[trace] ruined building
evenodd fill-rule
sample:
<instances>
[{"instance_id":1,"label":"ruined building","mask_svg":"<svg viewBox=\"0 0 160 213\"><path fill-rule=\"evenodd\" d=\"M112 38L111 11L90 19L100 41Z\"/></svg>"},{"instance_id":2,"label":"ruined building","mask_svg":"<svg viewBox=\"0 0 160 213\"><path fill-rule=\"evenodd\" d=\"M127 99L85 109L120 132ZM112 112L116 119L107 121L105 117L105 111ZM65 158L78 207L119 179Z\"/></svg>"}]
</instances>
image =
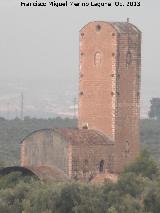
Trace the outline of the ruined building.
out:
<instances>
[{"instance_id":1,"label":"ruined building","mask_svg":"<svg viewBox=\"0 0 160 213\"><path fill-rule=\"evenodd\" d=\"M78 129L46 129L37 131L32 133L21 142L21 166L31 171L36 174L41 178L73 178L77 180L86 180L90 181L95 180L100 175L104 178L109 174L118 174L127 164L135 159L139 152L139 142L140 92L141 47L141 32L133 25L127 22L103 22L92 22L83 27L80 31L80 62L79 85L78 122Z\"/></svg>"}]
</instances>

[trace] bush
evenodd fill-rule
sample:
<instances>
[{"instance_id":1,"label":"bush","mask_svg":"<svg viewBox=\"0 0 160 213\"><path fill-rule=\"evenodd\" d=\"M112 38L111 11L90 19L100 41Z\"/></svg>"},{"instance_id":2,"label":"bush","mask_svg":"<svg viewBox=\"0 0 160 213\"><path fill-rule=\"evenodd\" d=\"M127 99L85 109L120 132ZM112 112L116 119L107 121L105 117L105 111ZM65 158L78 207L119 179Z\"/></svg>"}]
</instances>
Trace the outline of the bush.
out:
<instances>
[{"instance_id":1,"label":"bush","mask_svg":"<svg viewBox=\"0 0 160 213\"><path fill-rule=\"evenodd\" d=\"M131 164L124 170L123 174L126 173L131 172L137 174L135 175L139 175L150 178L151 179L155 179L153 178L159 177L160 171L159 173L159 168L157 164L148 151L146 150L147 149L143 150L139 156L136 161Z\"/></svg>"},{"instance_id":2,"label":"bush","mask_svg":"<svg viewBox=\"0 0 160 213\"><path fill-rule=\"evenodd\" d=\"M160 213L160 206L159 202L160 198L160 181L159 168L147 151L143 151L137 160L125 169L125 171L121 174L117 183L108 182L102 185L97 185L75 182L62 183L54 182L47 182L37 181L28 177L24 177L19 173L12 173L0 178L0 212L7 213L36 213L34 212L43 213L142 213L146 212L153 213Z\"/></svg>"}]
</instances>

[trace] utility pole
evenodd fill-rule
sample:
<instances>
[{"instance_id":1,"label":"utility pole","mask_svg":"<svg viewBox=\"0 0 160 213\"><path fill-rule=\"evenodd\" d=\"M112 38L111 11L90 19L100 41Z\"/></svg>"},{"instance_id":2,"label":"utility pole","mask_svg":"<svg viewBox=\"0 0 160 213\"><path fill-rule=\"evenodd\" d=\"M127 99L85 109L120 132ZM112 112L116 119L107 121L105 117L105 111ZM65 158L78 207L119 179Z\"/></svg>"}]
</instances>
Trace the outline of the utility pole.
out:
<instances>
[{"instance_id":1,"label":"utility pole","mask_svg":"<svg viewBox=\"0 0 160 213\"><path fill-rule=\"evenodd\" d=\"M17 107L15 109L15 118L18 118Z\"/></svg>"},{"instance_id":2,"label":"utility pole","mask_svg":"<svg viewBox=\"0 0 160 213\"><path fill-rule=\"evenodd\" d=\"M7 106L7 118L9 121L10 115L10 103L8 101Z\"/></svg>"},{"instance_id":3,"label":"utility pole","mask_svg":"<svg viewBox=\"0 0 160 213\"><path fill-rule=\"evenodd\" d=\"M24 114L24 96L22 91L21 96L21 104L20 108L21 110L20 114L20 118L22 121L24 117L23 112Z\"/></svg>"},{"instance_id":4,"label":"utility pole","mask_svg":"<svg viewBox=\"0 0 160 213\"><path fill-rule=\"evenodd\" d=\"M76 98L74 98L73 101L73 107L74 111L73 118L77 119L76 118Z\"/></svg>"}]
</instances>

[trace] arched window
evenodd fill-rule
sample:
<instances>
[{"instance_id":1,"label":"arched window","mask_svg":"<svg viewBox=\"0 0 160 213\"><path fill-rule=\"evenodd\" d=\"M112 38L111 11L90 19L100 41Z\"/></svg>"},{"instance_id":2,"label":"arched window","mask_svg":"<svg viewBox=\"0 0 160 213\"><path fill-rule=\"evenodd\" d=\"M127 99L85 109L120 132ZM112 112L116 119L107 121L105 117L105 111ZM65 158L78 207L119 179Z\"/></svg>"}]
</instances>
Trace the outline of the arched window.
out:
<instances>
[{"instance_id":1,"label":"arched window","mask_svg":"<svg viewBox=\"0 0 160 213\"><path fill-rule=\"evenodd\" d=\"M104 172L104 160L101 160L99 164L99 172L102 173Z\"/></svg>"},{"instance_id":2,"label":"arched window","mask_svg":"<svg viewBox=\"0 0 160 213\"><path fill-rule=\"evenodd\" d=\"M96 52L94 58L94 64L97 66L101 64L101 53L100 52Z\"/></svg>"}]
</instances>

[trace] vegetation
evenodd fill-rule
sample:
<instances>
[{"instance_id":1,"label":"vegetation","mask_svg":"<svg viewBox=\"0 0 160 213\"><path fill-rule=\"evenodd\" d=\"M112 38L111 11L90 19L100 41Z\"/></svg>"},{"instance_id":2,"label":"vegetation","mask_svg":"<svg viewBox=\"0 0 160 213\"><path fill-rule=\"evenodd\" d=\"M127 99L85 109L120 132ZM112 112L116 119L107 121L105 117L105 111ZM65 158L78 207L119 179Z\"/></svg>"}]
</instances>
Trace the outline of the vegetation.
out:
<instances>
[{"instance_id":1,"label":"vegetation","mask_svg":"<svg viewBox=\"0 0 160 213\"><path fill-rule=\"evenodd\" d=\"M1 177L0 178L0 212L7 213L36 213L34 212L43 213L125 213L160 213L160 174L159 169L155 162L147 151L143 151L137 161L124 170L116 184L108 182L102 185L84 184L76 182L64 183L66 182L51 182L47 183L35 180L31 177L24 177L19 173L14 173Z\"/></svg>"},{"instance_id":2,"label":"vegetation","mask_svg":"<svg viewBox=\"0 0 160 213\"><path fill-rule=\"evenodd\" d=\"M22 176L21 172L15 172L4 176L0 176L0 212L5 213L36 213L34 212L43 213L125 213L160 213L160 173L158 161L160 160L160 120L156 119L145 119L141 121L141 145L148 148L157 161L156 162L147 150L143 151L135 163L126 168L119 178L118 182L115 184L108 182L102 185L84 184L77 182L46 182L38 181L32 177ZM23 121L19 119L10 120L10 121L0 118L0 168L9 165L15 165L19 164L19 142L31 132L38 129L47 128L72 127L76 127L76 120L56 118L54 119L38 119L26 117Z\"/></svg>"},{"instance_id":3,"label":"vegetation","mask_svg":"<svg viewBox=\"0 0 160 213\"><path fill-rule=\"evenodd\" d=\"M152 98L150 101L151 104L149 113L148 114L149 118L154 119L159 119L160 121L160 98Z\"/></svg>"},{"instance_id":4,"label":"vegetation","mask_svg":"<svg viewBox=\"0 0 160 213\"><path fill-rule=\"evenodd\" d=\"M142 121L141 119L141 146L144 147L144 146L148 148L148 149L155 158L156 160L160 162L160 120L147 119L143 119Z\"/></svg>"}]
</instances>

